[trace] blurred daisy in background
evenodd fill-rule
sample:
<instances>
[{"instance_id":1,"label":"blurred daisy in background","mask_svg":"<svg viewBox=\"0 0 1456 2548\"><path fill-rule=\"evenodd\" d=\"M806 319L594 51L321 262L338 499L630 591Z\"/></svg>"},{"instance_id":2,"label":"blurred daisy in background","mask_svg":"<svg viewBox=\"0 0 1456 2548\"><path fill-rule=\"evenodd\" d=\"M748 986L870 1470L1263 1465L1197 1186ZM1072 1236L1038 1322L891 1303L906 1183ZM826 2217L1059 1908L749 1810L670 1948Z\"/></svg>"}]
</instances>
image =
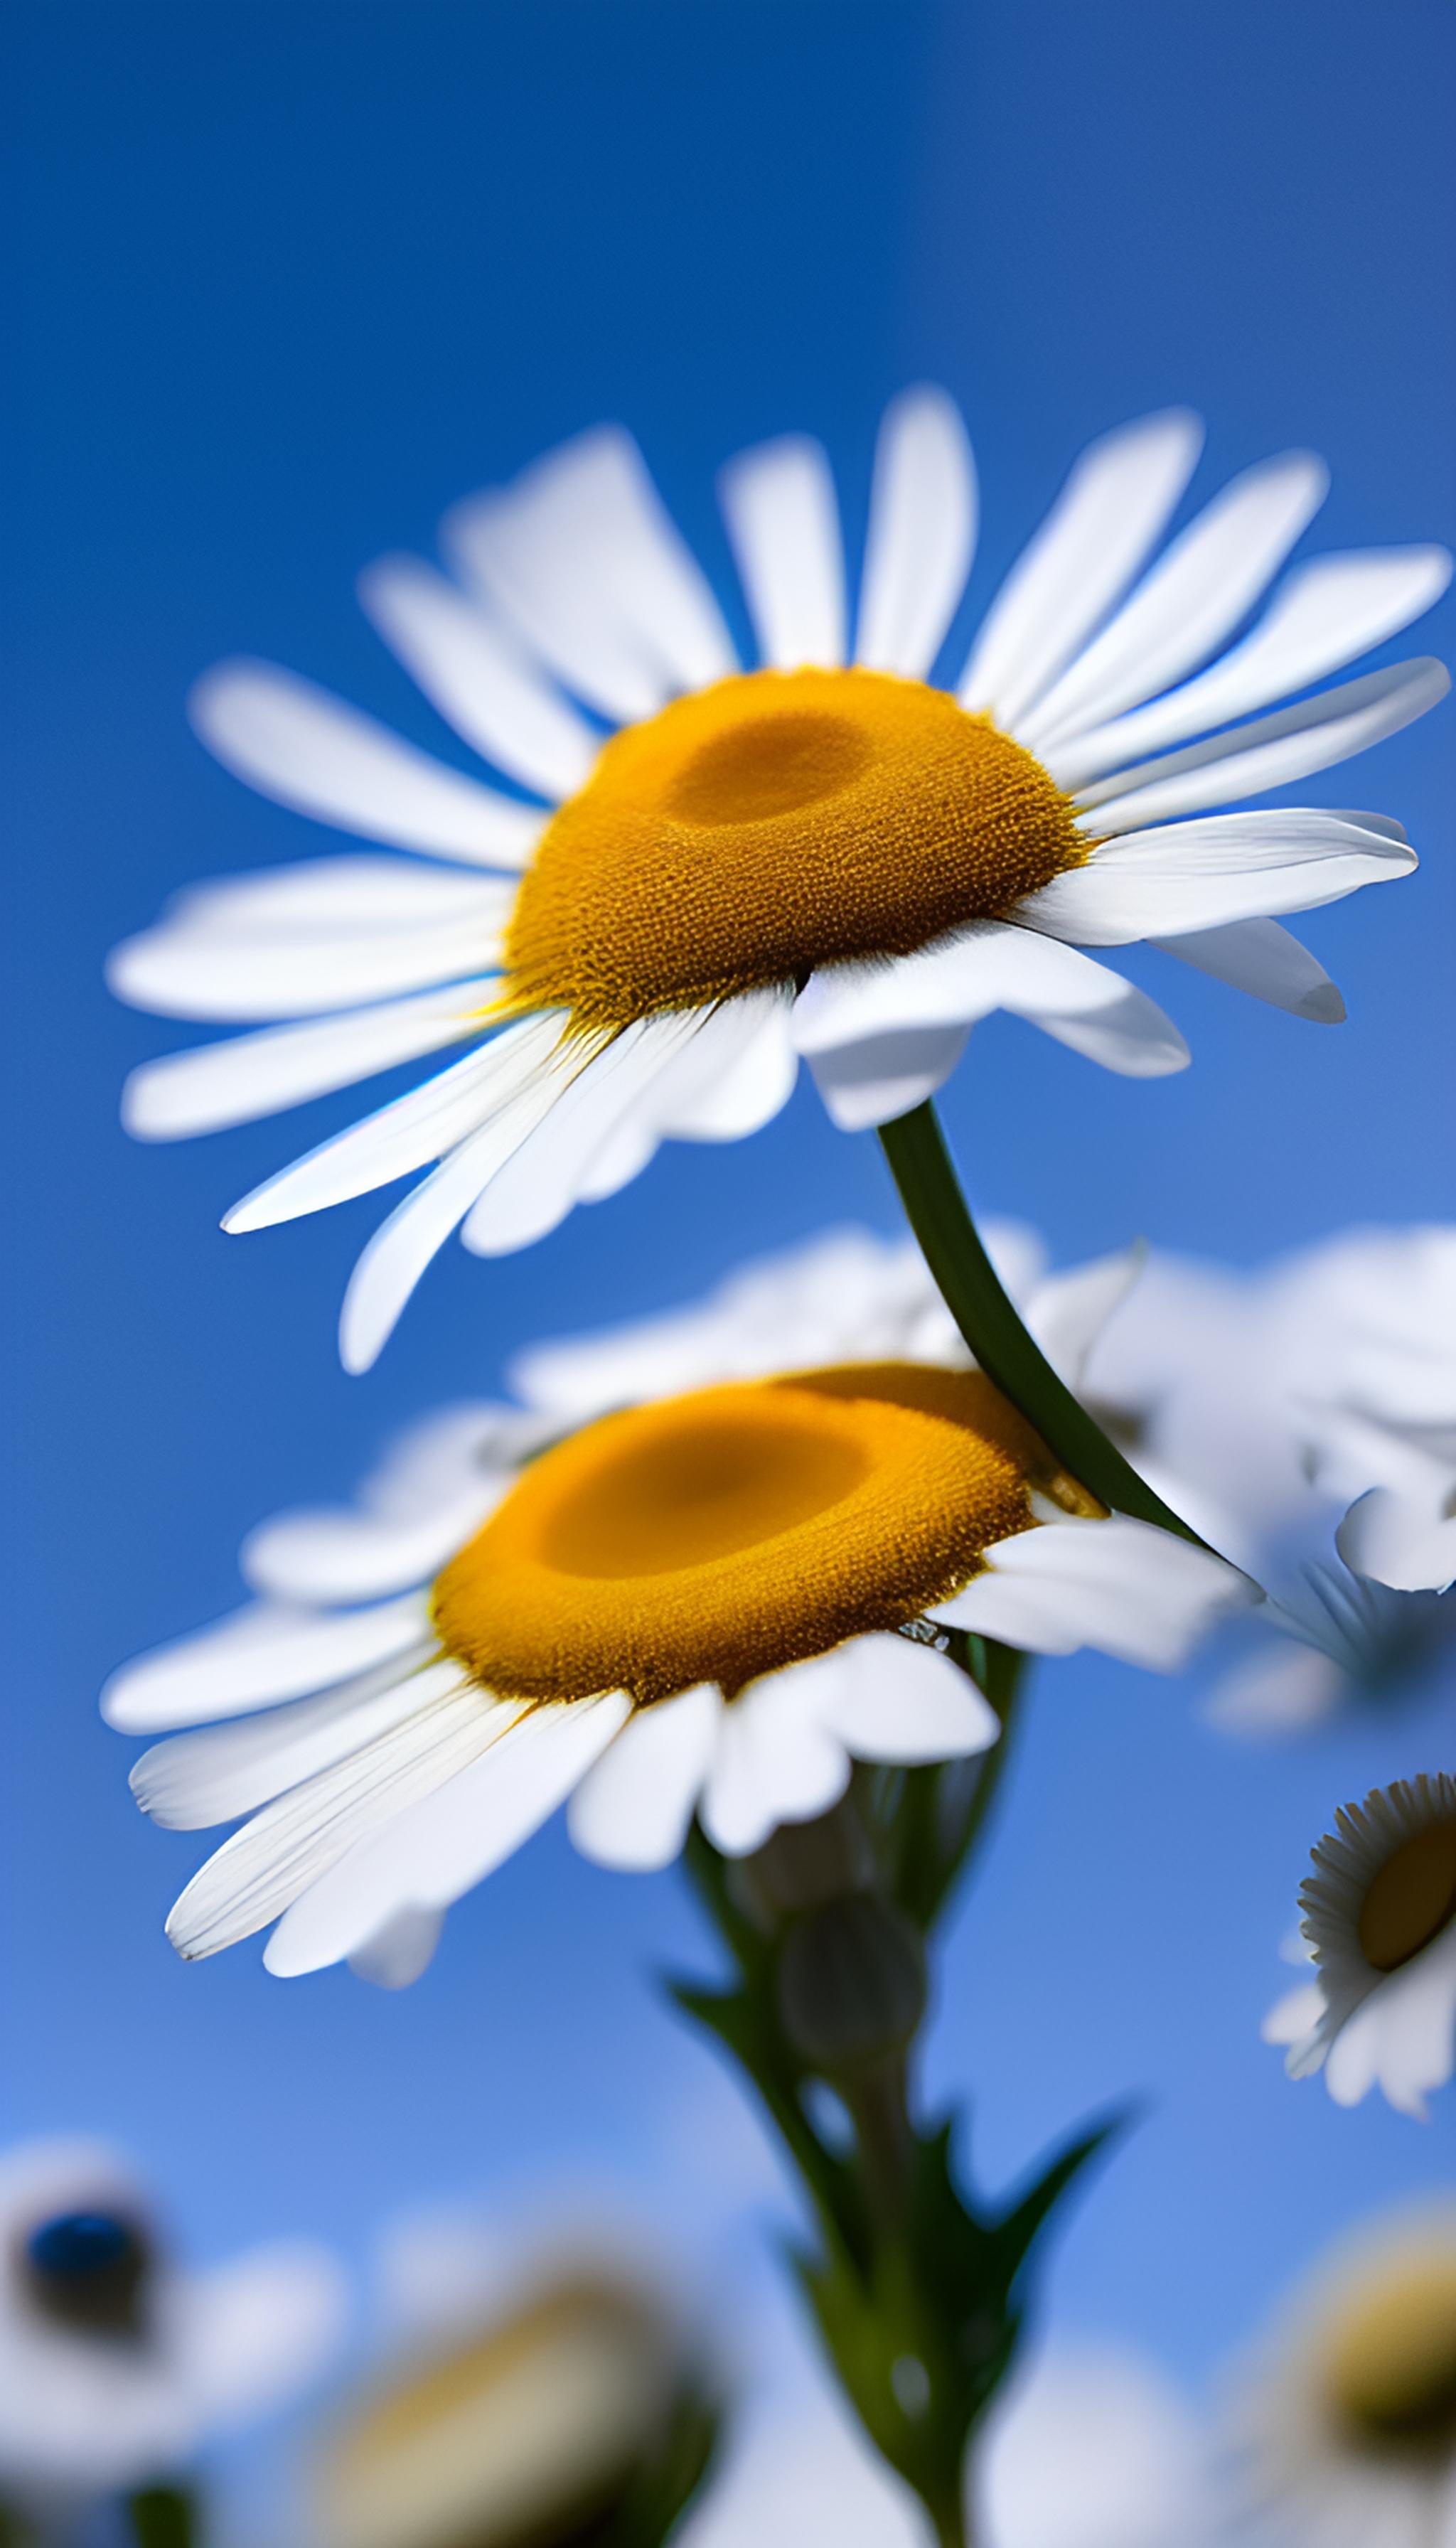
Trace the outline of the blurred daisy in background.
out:
<instances>
[{"instance_id":1,"label":"blurred daisy in background","mask_svg":"<svg viewBox=\"0 0 1456 2548\"><path fill-rule=\"evenodd\" d=\"M86 2139L54 2138L23 2145L0 2155L0 2505L46 2529L76 2520L101 2500L178 2476L212 2438L289 2403L320 2374L341 2338L346 2300L339 2270L325 2249L303 2240L261 2247L221 2266L191 2269L174 2257L157 2223L153 2196L113 2151Z\"/></svg>"},{"instance_id":2,"label":"blurred daisy in background","mask_svg":"<svg viewBox=\"0 0 1456 2548\"><path fill-rule=\"evenodd\" d=\"M641 2276L583 2257L518 2277L509 2292L487 2299L483 2278L470 2302L458 2266L435 2323L415 2306L411 2338L336 2417L315 2459L313 2534L322 2548L651 2548L668 2537L706 2473L716 2438L719 2405L700 2348L663 2295Z\"/></svg>"},{"instance_id":3,"label":"blurred daisy in background","mask_svg":"<svg viewBox=\"0 0 1456 2548\"><path fill-rule=\"evenodd\" d=\"M1274 2538L1295 2548L1444 2548L1456 2534L1456 2207L1444 2203L1365 2229L1311 2275L1246 2367L1232 2416L1250 2507L1272 2520Z\"/></svg>"},{"instance_id":4,"label":"blurred daisy in background","mask_svg":"<svg viewBox=\"0 0 1456 2548\"><path fill-rule=\"evenodd\" d=\"M1300 1890L1301 1929L1318 1976L1285 1996L1265 2020L1265 2040L1289 2046L1287 2067L1298 2078L1323 2068L1330 2093L1341 2105L1353 2105L1378 2084L1392 2105L1423 2121L1426 2094L1448 2081L1456 2064L1456 1779L1440 1773L1378 1789L1336 1814L1336 1829L1313 1850L1314 1870Z\"/></svg>"},{"instance_id":5,"label":"blurred daisy in background","mask_svg":"<svg viewBox=\"0 0 1456 2548\"><path fill-rule=\"evenodd\" d=\"M1152 1253L1127 1304L1090 1342L1080 1388L1130 1457L1219 1546L1277 1590L1249 1625L1255 1646L1222 1681L1209 1714L1231 1732L1301 1731L1347 1705L1383 1704L1417 1690L1456 1638L1456 1598L1442 1598L1456 1563L1456 1228L1435 1227L1346 1231L1249 1273Z\"/></svg>"},{"instance_id":6,"label":"blurred daisy in background","mask_svg":"<svg viewBox=\"0 0 1456 2548\"><path fill-rule=\"evenodd\" d=\"M719 1851L747 1856L780 1824L820 1815L844 1792L853 1760L907 1764L968 1757L995 1742L999 1720L947 1647L958 1629L1050 1655L1088 1646L1155 1670L1174 1670L1212 1623L1255 1589L1207 1552L1138 1521L1104 1515L977 1370L873 1354L894 1338L904 1260L841 1237L862 1265L863 1323L835 1315L840 1361L759 1377L716 1378L743 1355L733 1302L668 1325L661 1349L641 1328L587 1352L577 1383L567 1348L523 1367L533 1406L453 1409L406 1441L352 1510L286 1515L251 1536L241 1564L257 1599L219 1625L125 1667L109 1684L103 1708L121 1731L169 1734L134 1770L137 1800L164 1826L189 1830L251 1815L185 1889L168 1929L184 1956L207 1956L278 1920L265 1959L275 1972L300 1973L347 1956L376 1979L408 1982L429 1957L444 1909L519 1846L569 1796L571 1834L585 1854L612 1866L660 1867L678 1856L694 1813ZM1117 1262L1042 1290L1072 1346L1128 1279ZM774 1329L775 1268L756 1273L757 1353L812 1337L797 1265L788 1267L785 1338ZM649 1368L670 1362L704 1384L664 1399L633 1400Z\"/></svg>"},{"instance_id":7,"label":"blurred daisy in background","mask_svg":"<svg viewBox=\"0 0 1456 2548\"><path fill-rule=\"evenodd\" d=\"M944 1083L977 1019L1004 1008L1119 1073L1157 1076L1185 1065L1187 1046L1156 1005L1083 950L1147 941L1296 1015L1335 1022L1340 994L1277 918L1408 871L1414 857L1388 817L1297 808L1215 812L1341 762L1421 714L1447 686L1440 665L1417 658L1263 713L1377 646L1431 605L1450 569L1436 547L1334 554L1299 565L1239 635L1325 495L1323 465L1299 451L1247 469L1159 549L1198 460L1203 429L1182 410L1146 417L1092 444L987 612L966 664L932 684L975 549L976 478L960 416L942 392L918 388L892 403L880 432L863 571L848 574L828 458L803 436L772 442L733 461L720 486L759 666L743 672L719 607L620 428L592 430L445 519L450 576L401 556L366 571L361 597L380 632L458 734L528 797L466 777L292 673L246 660L218 667L193 695L197 729L225 764L279 802L420 860L357 853L194 888L111 960L118 994L163 1014L262 1030L144 1065L128 1084L125 1120L140 1138L170 1138L259 1117L461 1043L467 1055L275 1176L228 1214L227 1228L259 1228L428 1170L364 1250L344 1301L340 1349L351 1370L371 1364L431 1257L454 1230L484 1256L519 1248L638 1174L664 1138L737 1139L778 1112L806 1056L835 1122L850 1130L898 1117Z\"/></svg>"}]
</instances>

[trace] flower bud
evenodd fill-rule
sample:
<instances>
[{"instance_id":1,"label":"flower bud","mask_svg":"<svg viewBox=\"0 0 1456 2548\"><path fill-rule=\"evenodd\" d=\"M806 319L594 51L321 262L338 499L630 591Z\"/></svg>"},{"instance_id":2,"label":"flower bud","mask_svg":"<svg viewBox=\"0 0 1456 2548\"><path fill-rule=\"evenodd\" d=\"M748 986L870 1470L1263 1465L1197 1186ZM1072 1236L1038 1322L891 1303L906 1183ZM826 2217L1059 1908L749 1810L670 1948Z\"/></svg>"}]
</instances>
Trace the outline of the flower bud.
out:
<instances>
[{"instance_id":1,"label":"flower bud","mask_svg":"<svg viewBox=\"0 0 1456 2548\"><path fill-rule=\"evenodd\" d=\"M870 2069L905 2049L920 2023L926 2004L925 1957L919 1931L899 1909L876 1894L859 1890L804 1912L785 1935L777 1962L778 2015L794 2050L827 2078Z\"/></svg>"}]
</instances>

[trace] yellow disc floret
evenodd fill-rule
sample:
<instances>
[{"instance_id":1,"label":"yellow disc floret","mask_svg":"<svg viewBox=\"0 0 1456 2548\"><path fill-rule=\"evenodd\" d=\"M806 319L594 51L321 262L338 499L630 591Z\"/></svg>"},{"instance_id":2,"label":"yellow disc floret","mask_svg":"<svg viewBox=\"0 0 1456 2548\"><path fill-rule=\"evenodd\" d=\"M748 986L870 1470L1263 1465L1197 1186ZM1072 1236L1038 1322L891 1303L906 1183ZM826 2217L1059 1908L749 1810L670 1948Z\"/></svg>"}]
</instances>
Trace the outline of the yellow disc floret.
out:
<instances>
[{"instance_id":1,"label":"yellow disc floret","mask_svg":"<svg viewBox=\"0 0 1456 2548\"><path fill-rule=\"evenodd\" d=\"M645 1704L703 1681L732 1689L864 1631L900 1627L971 1580L986 1547L1032 1525L1034 1482L1081 1511L1097 1508L1054 1470L1043 1445L982 1375L899 1364L852 1367L717 1387L604 1417L547 1452L521 1474L502 1503L436 1582L433 1612L441 1641L486 1687L533 1699L572 1698L620 1687Z\"/></svg>"},{"instance_id":2,"label":"yellow disc floret","mask_svg":"<svg viewBox=\"0 0 1456 2548\"><path fill-rule=\"evenodd\" d=\"M1383 1973L1395 1970L1420 1952L1456 1915L1456 1820L1440 1820L1406 1840L1374 1876L1367 1889L1358 1920L1359 1943L1368 1962Z\"/></svg>"},{"instance_id":3,"label":"yellow disc floret","mask_svg":"<svg viewBox=\"0 0 1456 2548\"><path fill-rule=\"evenodd\" d=\"M1324 2376L1335 2416L1369 2446L1400 2455L1446 2457L1456 2443L1456 2255L1436 2249L1425 2257L1411 2252L1367 2274L1338 2311L1325 2347Z\"/></svg>"},{"instance_id":4,"label":"yellow disc floret","mask_svg":"<svg viewBox=\"0 0 1456 2548\"><path fill-rule=\"evenodd\" d=\"M876 672L819 670L736 676L679 701L605 743L590 781L548 823L520 887L506 949L506 1000L515 1007L566 1007L579 1027L610 1029L659 1010L693 1006L804 977L824 962L904 956L970 920L998 916L1087 854L1068 800L1031 753L941 690Z\"/></svg>"}]
</instances>

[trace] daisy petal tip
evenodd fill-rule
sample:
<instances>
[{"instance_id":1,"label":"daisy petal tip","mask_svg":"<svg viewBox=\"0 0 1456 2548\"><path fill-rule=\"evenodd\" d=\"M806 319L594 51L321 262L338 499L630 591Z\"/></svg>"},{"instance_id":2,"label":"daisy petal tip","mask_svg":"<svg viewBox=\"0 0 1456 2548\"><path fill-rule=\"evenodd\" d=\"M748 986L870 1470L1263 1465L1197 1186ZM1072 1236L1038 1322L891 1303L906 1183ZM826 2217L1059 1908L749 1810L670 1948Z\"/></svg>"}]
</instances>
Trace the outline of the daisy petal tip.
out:
<instances>
[{"instance_id":1,"label":"daisy petal tip","mask_svg":"<svg viewBox=\"0 0 1456 2548\"><path fill-rule=\"evenodd\" d=\"M1308 1021L1323 1025L1337 1025L1347 1022L1347 1009L1342 995L1334 982L1326 980L1311 989L1299 1002L1296 1014Z\"/></svg>"}]
</instances>

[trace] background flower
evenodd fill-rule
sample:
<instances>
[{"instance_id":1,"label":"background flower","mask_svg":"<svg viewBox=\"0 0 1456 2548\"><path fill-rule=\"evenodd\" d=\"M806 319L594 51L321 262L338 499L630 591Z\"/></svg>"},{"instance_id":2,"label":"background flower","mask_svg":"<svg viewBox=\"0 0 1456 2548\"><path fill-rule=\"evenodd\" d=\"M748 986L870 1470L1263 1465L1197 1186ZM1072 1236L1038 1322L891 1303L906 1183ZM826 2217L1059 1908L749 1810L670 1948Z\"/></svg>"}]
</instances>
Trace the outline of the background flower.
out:
<instances>
[{"instance_id":1,"label":"background flower","mask_svg":"<svg viewBox=\"0 0 1456 2548\"><path fill-rule=\"evenodd\" d=\"M207 2269L185 2265L172 2254L151 2194L122 2159L100 2142L57 2138L14 2147L0 2158L0 2499L48 2522L75 2515L103 2497L185 2474L198 2452L227 2429L261 2417L316 2382L340 2342L344 2311L342 2274L328 2251L311 2241L279 2242Z\"/></svg>"}]
</instances>

